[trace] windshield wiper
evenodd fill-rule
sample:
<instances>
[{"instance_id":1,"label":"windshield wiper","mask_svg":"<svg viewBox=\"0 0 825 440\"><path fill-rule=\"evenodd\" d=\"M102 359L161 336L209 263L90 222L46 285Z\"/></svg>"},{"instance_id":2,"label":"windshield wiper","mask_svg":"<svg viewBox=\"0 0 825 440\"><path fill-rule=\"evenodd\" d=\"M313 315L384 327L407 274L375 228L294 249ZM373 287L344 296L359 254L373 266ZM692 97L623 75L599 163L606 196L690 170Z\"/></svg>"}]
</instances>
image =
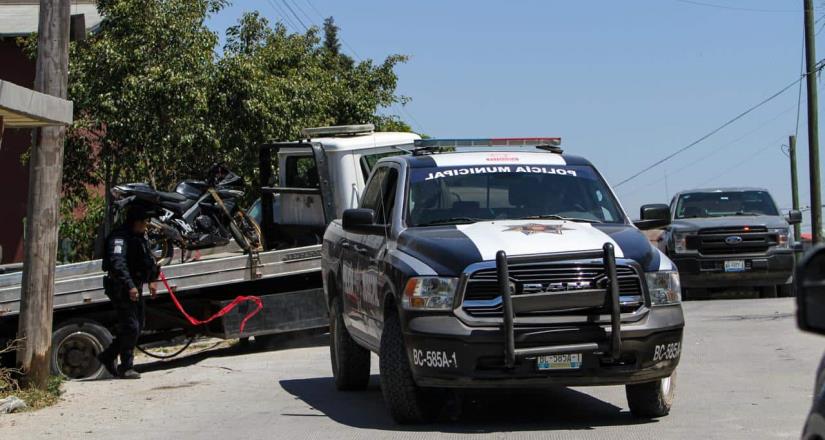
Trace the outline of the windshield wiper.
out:
<instances>
[{"instance_id":1,"label":"windshield wiper","mask_svg":"<svg viewBox=\"0 0 825 440\"><path fill-rule=\"evenodd\" d=\"M452 217L444 219L439 219L416 225L417 226L431 226L436 225L459 224L473 223L483 221L483 219L470 217Z\"/></svg>"},{"instance_id":2,"label":"windshield wiper","mask_svg":"<svg viewBox=\"0 0 825 440\"><path fill-rule=\"evenodd\" d=\"M520 218L525 219L553 219L569 221L577 222L596 223L602 223L602 221L595 219L589 219L570 217L566 217L554 214L545 214L541 215L534 215L522 217Z\"/></svg>"},{"instance_id":3,"label":"windshield wiper","mask_svg":"<svg viewBox=\"0 0 825 440\"><path fill-rule=\"evenodd\" d=\"M734 215L741 216L757 216L762 214L754 212L748 211L739 211Z\"/></svg>"}]
</instances>

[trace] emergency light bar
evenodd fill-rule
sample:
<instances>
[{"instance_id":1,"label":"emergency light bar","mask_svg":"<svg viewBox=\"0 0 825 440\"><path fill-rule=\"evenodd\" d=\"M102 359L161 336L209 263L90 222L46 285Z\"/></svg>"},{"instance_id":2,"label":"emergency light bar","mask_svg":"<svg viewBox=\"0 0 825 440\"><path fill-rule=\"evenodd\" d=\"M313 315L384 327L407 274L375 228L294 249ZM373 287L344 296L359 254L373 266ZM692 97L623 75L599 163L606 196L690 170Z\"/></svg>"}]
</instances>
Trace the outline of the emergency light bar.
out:
<instances>
[{"instance_id":1,"label":"emergency light bar","mask_svg":"<svg viewBox=\"0 0 825 440\"><path fill-rule=\"evenodd\" d=\"M420 148L447 147L463 147L486 146L546 146L551 147L561 145L561 137L534 137L532 138L493 138L471 139L422 139L414 141L414 146Z\"/></svg>"},{"instance_id":2,"label":"emergency light bar","mask_svg":"<svg viewBox=\"0 0 825 440\"><path fill-rule=\"evenodd\" d=\"M373 133L375 128L373 124L362 124L358 125L346 125L338 126L316 127L302 129L301 132L304 137L309 138L341 136Z\"/></svg>"},{"instance_id":3,"label":"emergency light bar","mask_svg":"<svg viewBox=\"0 0 825 440\"><path fill-rule=\"evenodd\" d=\"M560 146L561 138L557 137L535 137L533 138L497 138L475 139L422 139L414 141L414 149L413 154L418 155L433 154L458 147L485 147L530 146L557 154L564 153Z\"/></svg>"}]
</instances>

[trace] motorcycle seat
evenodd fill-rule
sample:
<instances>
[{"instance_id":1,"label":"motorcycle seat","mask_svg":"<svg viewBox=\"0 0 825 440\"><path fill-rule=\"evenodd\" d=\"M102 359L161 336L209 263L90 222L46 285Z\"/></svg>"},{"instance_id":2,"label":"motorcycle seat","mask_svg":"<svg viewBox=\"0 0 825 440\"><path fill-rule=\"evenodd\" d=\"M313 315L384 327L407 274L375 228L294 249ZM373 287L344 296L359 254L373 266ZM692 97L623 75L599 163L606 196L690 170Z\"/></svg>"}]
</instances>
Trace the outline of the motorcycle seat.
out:
<instances>
[{"instance_id":1,"label":"motorcycle seat","mask_svg":"<svg viewBox=\"0 0 825 440\"><path fill-rule=\"evenodd\" d=\"M172 192L166 192L158 191L157 193L161 201L172 202L182 202L188 200L186 197L180 194Z\"/></svg>"}]
</instances>

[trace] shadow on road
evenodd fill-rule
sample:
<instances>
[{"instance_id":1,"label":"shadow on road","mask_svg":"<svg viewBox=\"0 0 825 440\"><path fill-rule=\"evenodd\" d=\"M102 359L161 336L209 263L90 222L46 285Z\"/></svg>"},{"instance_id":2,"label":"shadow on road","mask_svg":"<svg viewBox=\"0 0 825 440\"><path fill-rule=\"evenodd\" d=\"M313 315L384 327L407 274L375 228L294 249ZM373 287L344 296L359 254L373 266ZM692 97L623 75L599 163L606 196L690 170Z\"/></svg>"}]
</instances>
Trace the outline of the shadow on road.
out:
<instances>
[{"instance_id":1,"label":"shadow on road","mask_svg":"<svg viewBox=\"0 0 825 440\"><path fill-rule=\"evenodd\" d=\"M141 372L159 371L186 367L194 365L206 359L234 356L271 351L313 347L328 346L329 340L328 334L320 334L316 333L301 333L260 337L253 343L245 344L238 343L232 346L222 346L215 348L205 348L167 360L155 360L137 365L136 369Z\"/></svg>"},{"instance_id":2,"label":"shadow on road","mask_svg":"<svg viewBox=\"0 0 825 440\"><path fill-rule=\"evenodd\" d=\"M358 428L424 432L431 431L455 433L482 433L502 431L585 430L600 426L615 426L650 423L656 421L635 418L628 412L616 406L572 389L561 387L539 390L522 390L515 392L497 391L474 391L453 395L445 413L433 424L408 426L395 424L385 408L377 376L372 376L368 390L359 392L338 392L331 377L285 380L279 382L283 389L338 423ZM284 414L282 415L299 417L307 414Z\"/></svg>"}]
</instances>

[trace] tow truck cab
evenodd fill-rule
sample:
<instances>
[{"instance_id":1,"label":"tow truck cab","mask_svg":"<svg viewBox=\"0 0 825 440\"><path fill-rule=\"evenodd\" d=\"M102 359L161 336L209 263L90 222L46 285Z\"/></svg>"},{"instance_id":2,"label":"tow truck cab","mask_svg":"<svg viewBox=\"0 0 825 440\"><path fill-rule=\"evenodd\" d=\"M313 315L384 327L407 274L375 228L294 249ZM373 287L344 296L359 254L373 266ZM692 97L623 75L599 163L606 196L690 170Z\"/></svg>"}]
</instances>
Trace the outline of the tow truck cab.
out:
<instances>
[{"instance_id":1,"label":"tow truck cab","mask_svg":"<svg viewBox=\"0 0 825 440\"><path fill-rule=\"evenodd\" d=\"M392 416L400 423L425 420L439 404L439 390L450 388L514 388L550 385L626 385L630 407L635 415L650 417L667 415L672 401L675 369L680 357L683 324L678 273L674 265L629 221L608 185L591 163L582 158L562 154L557 137L523 139L419 140L412 155L384 158L374 167L357 209L347 210L327 228L322 247L322 266L326 295L330 304L331 356L336 383L341 390L365 388L369 375L369 350L379 354L382 390ZM637 225L645 228L662 226L668 219L649 219Z\"/></svg>"},{"instance_id":2,"label":"tow truck cab","mask_svg":"<svg viewBox=\"0 0 825 440\"><path fill-rule=\"evenodd\" d=\"M360 194L372 169L380 158L407 153L420 136L414 133L390 132L375 132L371 124L360 125L308 128L301 132L307 138L301 141L265 144L260 147L260 179L263 184L260 201L255 203L253 217L259 218L269 249L279 249L320 244L326 227L334 218L340 218L345 209L357 206ZM273 172L273 158L277 158L277 173Z\"/></svg>"}]
</instances>

